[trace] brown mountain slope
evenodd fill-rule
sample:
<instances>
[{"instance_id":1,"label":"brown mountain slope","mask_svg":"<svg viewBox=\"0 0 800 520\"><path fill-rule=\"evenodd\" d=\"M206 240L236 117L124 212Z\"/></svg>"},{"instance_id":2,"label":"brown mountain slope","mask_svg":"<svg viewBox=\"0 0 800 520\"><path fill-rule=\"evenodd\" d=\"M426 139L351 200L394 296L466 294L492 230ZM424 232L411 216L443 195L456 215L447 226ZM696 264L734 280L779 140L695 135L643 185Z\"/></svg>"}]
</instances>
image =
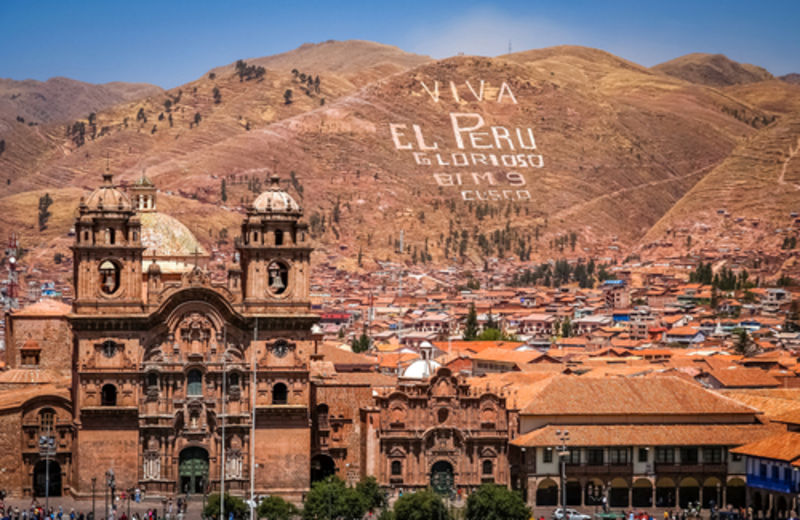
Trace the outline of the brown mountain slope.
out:
<instances>
[{"instance_id":1,"label":"brown mountain slope","mask_svg":"<svg viewBox=\"0 0 800 520\"><path fill-rule=\"evenodd\" d=\"M690 242L693 249L726 247L729 251L736 247L746 250L777 249L793 225L792 212L800 211L800 116L795 115L783 119L740 144L727 159L693 187L647 234L642 241L655 255L663 248L673 247L686 251L685 243Z\"/></svg>"},{"instance_id":2,"label":"brown mountain slope","mask_svg":"<svg viewBox=\"0 0 800 520\"><path fill-rule=\"evenodd\" d=\"M652 70L688 81L693 83L711 86L724 86L749 83L766 80L773 79L772 75L764 69L755 65L738 63L721 54L692 53L654 66Z\"/></svg>"},{"instance_id":3,"label":"brown mountain slope","mask_svg":"<svg viewBox=\"0 0 800 520\"><path fill-rule=\"evenodd\" d=\"M306 43L296 49L276 55L245 60L249 63L272 70L284 70L289 71L293 69L313 75L332 73L347 79L357 85L363 85L394 73L409 69L430 61L430 57L406 52L396 47L379 43L359 40L349 40L343 41L329 40L321 43ZM233 71L234 63L213 70L218 71Z\"/></svg>"},{"instance_id":4,"label":"brown mountain slope","mask_svg":"<svg viewBox=\"0 0 800 520\"><path fill-rule=\"evenodd\" d=\"M464 255L478 261L480 255L551 255L551 240L575 232L579 249L618 237L623 244L633 244L699 180L726 157L739 140L752 135L765 113L716 90L670 78L593 49L566 47L513 55L498 59L462 57L427 63L356 90L348 79L332 73L321 74L321 92L307 92L289 70L268 70L263 81L241 81L230 72L203 78L166 93L175 101L166 113L166 94L97 114L98 135L79 147L58 128L42 138L53 146L41 155L36 168L13 178L12 191L96 186L109 154L112 172L130 183L145 169L162 190L233 209L252 198L269 172L295 176L293 191L306 209L315 239L325 252L355 256L359 250L379 259L392 255L402 229L407 249L399 259ZM71 222L54 218L51 227L66 232ZM189 226L202 241L212 242L206 229ZM221 178L227 179L226 201L221 201ZM294 101L287 105L282 94L292 88ZM222 101L215 104L211 89L218 87ZM189 127L196 112L202 115L200 124ZM135 120L141 107L148 122ZM173 114L172 128L165 118Z\"/></svg>"},{"instance_id":5,"label":"brown mountain slope","mask_svg":"<svg viewBox=\"0 0 800 520\"><path fill-rule=\"evenodd\" d=\"M786 82L794 84L800 84L800 74L796 73L792 73L781 76L780 79Z\"/></svg>"},{"instance_id":6,"label":"brown mountain slope","mask_svg":"<svg viewBox=\"0 0 800 520\"><path fill-rule=\"evenodd\" d=\"M723 88L724 92L759 109L780 114L796 113L800 111L800 83L796 84L776 79L726 87Z\"/></svg>"},{"instance_id":7,"label":"brown mountain slope","mask_svg":"<svg viewBox=\"0 0 800 520\"><path fill-rule=\"evenodd\" d=\"M28 121L39 123L57 122L86 116L91 112L96 112L116 104L142 98L164 92L161 88L151 84L115 82L103 84L92 84L61 77L56 77L43 82L32 80L17 81L8 79L0 79L0 118L14 120L19 116Z\"/></svg>"}]
</instances>

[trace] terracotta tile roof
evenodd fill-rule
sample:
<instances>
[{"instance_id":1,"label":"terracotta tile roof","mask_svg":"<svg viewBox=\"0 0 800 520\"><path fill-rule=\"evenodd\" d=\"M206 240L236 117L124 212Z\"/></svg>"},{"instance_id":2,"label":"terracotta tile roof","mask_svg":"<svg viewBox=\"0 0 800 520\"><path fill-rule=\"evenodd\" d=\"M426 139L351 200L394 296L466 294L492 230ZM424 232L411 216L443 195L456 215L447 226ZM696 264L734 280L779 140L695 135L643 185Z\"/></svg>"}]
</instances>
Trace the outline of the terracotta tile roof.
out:
<instances>
[{"instance_id":1,"label":"terracotta tile roof","mask_svg":"<svg viewBox=\"0 0 800 520\"><path fill-rule=\"evenodd\" d=\"M582 447L597 446L672 446L699 445L737 446L754 439L767 437L776 433L777 428L759 424L663 424L653 425L633 424L613 425L549 425L524 434L513 440L511 444L521 447L542 447L555 446L558 442L557 430L567 430L569 434L569 445Z\"/></svg>"},{"instance_id":2,"label":"terracotta tile roof","mask_svg":"<svg viewBox=\"0 0 800 520\"><path fill-rule=\"evenodd\" d=\"M730 452L756 457L766 458L791 462L800 458L800 432L786 432L781 434L775 435L749 443L734 449Z\"/></svg>"},{"instance_id":3,"label":"terracotta tile roof","mask_svg":"<svg viewBox=\"0 0 800 520\"><path fill-rule=\"evenodd\" d=\"M709 370L709 374L720 383L723 387L776 387L780 386L780 382L764 370L757 368L750 368L735 366L730 366L725 368Z\"/></svg>"},{"instance_id":4,"label":"terracotta tile roof","mask_svg":"<svg viewBox=\"0 0 800 520\"><path fill-rule=\"evenodd\" d=\"M551 379L520 413L527 415L660 415L730 414L754 414L758 412L736 401L673 376L659 377L645 380L636 378L602 378L561 376Z\"/></svg>"},{"instance_id":5,"label":"terracotta tile roof","mask_svg":"<svg viewBox=\"0 0 800 520\"><path fill-rule=\"evenodd\" d=\"M319 346L318 352L322 355L324 360L334 363L334 365L377 365L378 361L377 356L363 353L359 354L339 347L340 343L323 342Z\"/></svg>"},{"instance_id":6,"label":"terracotta tile roof","mask_svg":"<svg viewBox=\"0 0 800 520\"><path fill-rule=\"evenodd\" d=\"M54 370L35 368L18 368L0 372L0 384L6 383L21 384L35 384L58 383L69 386L71 379L69 375L64 375ZM64 369L69 371L69 366Z\"/></svg>"},{"instance_id":7,"label":"terracotta tile roof","mask_svg":"<svg viewBox=\"0 0 800 520\"><path fill-rule=\"evenodd\" d=\"M800 400L782 398L773 396L756 394L753 390L730 390L728 391L722 391L723 395L727 396L753 408L760 410L763 414L771 420L779 420L780 417L785 416L789 417L793 416L800 419Z\"/></svg>"},{"instance_id":8,"label":"terracotta tile roof","mask_svg":"<svg viewBox=\"0 0 800 520\"><path fill-rule=\"evenodd\" d=\"M433 342L434 346L443 351L458 352L467 352L478 353L490 348L498 348L511 351L525 344L523 342L503 341L468 341L458 340L454 341L437 341Z\"/></svg>"},{"instance_id":9,"label":"terracotta tile roof","mask_svg":"<svg viewBox=\"0 0 800 520\"><path fill-rule=\"evenodd\" d=\"M43 299L43 300L23 308L13 313L14 317L21 316L29 316L33 317L48 316L66 316L71 310L71 306L51 299Z\"/></svg>"}]
</instances>

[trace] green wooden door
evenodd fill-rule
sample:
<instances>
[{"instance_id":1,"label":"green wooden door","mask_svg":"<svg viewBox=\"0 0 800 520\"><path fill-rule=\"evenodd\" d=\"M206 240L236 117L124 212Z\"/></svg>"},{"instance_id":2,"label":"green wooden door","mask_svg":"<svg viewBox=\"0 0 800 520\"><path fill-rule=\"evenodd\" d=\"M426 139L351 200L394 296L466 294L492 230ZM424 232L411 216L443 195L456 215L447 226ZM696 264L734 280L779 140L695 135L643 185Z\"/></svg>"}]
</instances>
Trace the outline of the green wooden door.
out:
<instances>
[{"instance_id":1,"label":"green wooden door","mask_svg":"<svg viewBox=\"0 0 800 520\"><path fill-rule=\"evenodd\" d=\"M204 449L195 447L185 449L181 452L179 466L179 475L181 479L181 492L190 493L202 493L207 481L209 468L208 455Z\"/></svg>"},{"instance_id":2,"label":"green wooden door","mask_svg":"<svg viewBox=\"0 0 800 520\"><path fill-rule=\"evenodd\" d=\"M454 474L452 465L448 462L444 461L439 461L433 465L431 472L431 486L435 492L443 495L447 495L451 493L453 489L454 479Z\"/></svg>"}]
</instances>

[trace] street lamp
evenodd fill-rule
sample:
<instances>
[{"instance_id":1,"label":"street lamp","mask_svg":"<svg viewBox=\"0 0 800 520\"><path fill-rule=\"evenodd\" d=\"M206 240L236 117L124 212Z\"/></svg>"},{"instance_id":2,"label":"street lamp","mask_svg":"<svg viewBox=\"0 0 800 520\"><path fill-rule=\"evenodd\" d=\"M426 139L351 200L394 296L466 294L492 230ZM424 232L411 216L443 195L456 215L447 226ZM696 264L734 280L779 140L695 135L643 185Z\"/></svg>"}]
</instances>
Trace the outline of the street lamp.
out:
<instances>
[{"instance_id":1,"label":"street lamp","mask_svg":"<svg viewBox=\"0 0 800 520\"><path fill-rule=\"evenodd\" d=\"M560 460L561 466L562 507L562 519L566 519L566 458L569 454L567 447L567 442L569 439L569 432L566 430L556 430L556 435L560 443L558 447L558 455Z\"/></svg>"},{"instance_id":2,"label":"street lamp","mask_svg":"<svg viewBox=\"0 0 800 520\"><path fill-rule=\"evenodd\" d=\"M107 494L107 498L110 494L110 506L113 510L114 502L115 480L113 469L109 469L105 474L106 480ZM107 517L110 512L108 500L107 499L106 506L106 511L105 513Z\"/></svg>"},{"instance_id":3,"label":"street lamp","mask_svg":"<svg viewBox=\"0 0 800 520\"><path fill-rule=\"evenodd\" d=\"M51 434L49 427L46 435L41 435L39 439L39 446L40 456L44 457L46 472L45 478L46 500L45 510L49 515L49 493L50 479L49 472L50 464L49 466L50 457L55 456L55 439Z\"/></svg>"}]
</instances>

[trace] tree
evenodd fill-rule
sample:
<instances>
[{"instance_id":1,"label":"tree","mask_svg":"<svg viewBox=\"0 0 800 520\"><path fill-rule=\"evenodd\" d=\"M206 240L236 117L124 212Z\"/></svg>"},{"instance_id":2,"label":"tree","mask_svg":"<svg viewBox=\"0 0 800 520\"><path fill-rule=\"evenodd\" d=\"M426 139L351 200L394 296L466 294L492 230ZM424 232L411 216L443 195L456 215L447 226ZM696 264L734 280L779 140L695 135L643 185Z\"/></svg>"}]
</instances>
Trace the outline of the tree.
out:
<instances>
[{"instance_id":1,"label":"tree","mask_svg":"<svg viewBox=\"0 0 800 520\"><path fill-rule=\"evenodd\" d=\"M561 333L562 337L570 337L572 332L572 325L570 320L567 316L564 321L561 325Z\"/></svg>"},{"instance_id":2,"label":"tree","mask_svg":"<svg viewBox=\"0 0 800 520\"><path fill-rule=\"evenodd\" d=\"M734 344L734 350L739 354L746 356L750 354L753 346L753 343L746 329L742 328L738 328L733 331L737 338Z\"/></svg>"},{"instance_id":3,"label":"tree","mask_svg":"<svg viewBox=\"0 0 800 520\"><path fill-rule=\"evenodd\" d=\"M41 197L39 199L38 214L38 218L39 230L42 231L47 228L47 222L51 214L49 211L49 207L52 205L53 201L47 192Z\"/></svg>"},{"instance_id":4,"label":"tree","mask_svg":"<svg viewBox=\"0 0 800 520\"><path fill-rule=\"evenodd\" d=\"M217 86L214 86L212 93L213 95L215 105L216 104L220 104L221 102L221 93Z\"/></svg>"},{"instance_id":5,"label":"tree","mask_svg":"<svg viewBox=\"0 0 800 520\"><path fill-rule=\"evenodd\" d=\"M227 200L226 180L223 178L221 181L221 198L222 202L226 202Z\"/></svg>"},{"instance_id":6,"label":"tree","mask_svg":"<svg viewBox=\"0 0 800 520\"><path fill-rule=\"evenodd\" d=\"M711 293L710 304L711 310L714 314L715 313L719 305L719 297L716 288L712 287Z\"/></svg>"},{"instance_id":7,"label":"tree","mask_svg":"<svg viewBox=\"0 0 800 520\"><path fill-rule=\"evenodd\" d=\"M225 516L226 520L232 511L235 520L245 519L249 514L249 508L242 499L225 493L224 504ZM204 517L219 518L220 514L220 497L219 492L208 496L207 502L203 512Z\"/></svg>"},{"instance_id":8,"label":"tree","mask_svg":"<svg viewBox=\"0 0 800 520\"><path fill-rule=\"evenodd\" d=\"M465 520L528 520L531 516L531 510L526 505L519 493L511 491L504 486L493 484L483 484L468 497L466 508Z\"/></svg>"},{"instance_id":9,"label":"tree","mask_svg":"<svg viewBox=\"0 0 800 520\"><path fill-rule=\"evenodd\" d=\"M291 503L278 496L272 495L262 500L257 509L257 514L258 518L264 518L268 520L289 520L299 514L299 510Z\"/></svg>"},{"instance_id":10,"label":"tree","mask_svg":"<svg viewBox=\"0 0 800 520\"><path fill-rule=\"evenodd\" d=\"M351 350L355 353L359 353L364 352L368 350L371 342L369 337L367 334L366 324L362 330L362 334L357 338L354 337L351 346Z\"/></svg>"},{"instance_id":11,"label":"tree","mask_svg":"<svg viewBox=\"0 0 800 520\"><path fill-rule=\"evenodd\" d=\"M291 89L287 89L284 93L284 98L286 106L287 105L292 103L292 91Z\"/></svg>"},{"instance_id":12,"label":"tree","mask_svg":"<svg viewBox=\"0 0 800 520\"><path fill-rule=\"evenodd\" d=\"M199 125L199 123L202 119L202 118L199 112L196 112L196 113L194 117L194 122L195 126Z\"/></svg>"},{"instance_id":13,"label":"tree","mask_svg":"<svg viewBox=\"0 0 800 520\"><path fill-rule=\"evenodd\" d=\"M330 476L324 480L315 482L306 496L302 516L304 520L361 520L368 508L366 500L353 488L347 487L344 481L335 476Z\"/></svg>"},{"instance_id":14,"label":"tree","mask_svg":"<svg viewBox=\"0 0 800 520\"><path fill-rule=\"evenodd\" d=\"M471 303L468 314L466 319L465 328L463 336L463 339L467 341L471 341L476 339L478 333L478 329L477 314L474 303Z\"/></svg>"},{"instance_id":15,"label":"tree","mask_svg":"<svg viewBox=\"0 0 800 520\"><path fill-rule=\"evenodd\" d=\"M0 140L0 156L4 152L6 147L6 143L5 140Z\"/></svg>"},{"instance_id":16,"label":"tree","mask_svg":"<svg viewBox=\"0 0 800 520\"><path fill-rule=\"evenodd\" d=\"M444 503L439 495L430 490L426 490L405 494L396 501L394 508L394 514L395 520L448 520L451 518L446 508Z\"/></svg>"},{"instance_id":17,"label":"tree","mask_svg":"<svg viewBox=\"0 0 800 520\"><path fill-rule=\"evenodd\" d=\"M375 477L369 476L359 481L356 486L356 490L364 499L368 510L383 509L387 504L386 495L380 487Z\"/></svg>"}]
</instances>

